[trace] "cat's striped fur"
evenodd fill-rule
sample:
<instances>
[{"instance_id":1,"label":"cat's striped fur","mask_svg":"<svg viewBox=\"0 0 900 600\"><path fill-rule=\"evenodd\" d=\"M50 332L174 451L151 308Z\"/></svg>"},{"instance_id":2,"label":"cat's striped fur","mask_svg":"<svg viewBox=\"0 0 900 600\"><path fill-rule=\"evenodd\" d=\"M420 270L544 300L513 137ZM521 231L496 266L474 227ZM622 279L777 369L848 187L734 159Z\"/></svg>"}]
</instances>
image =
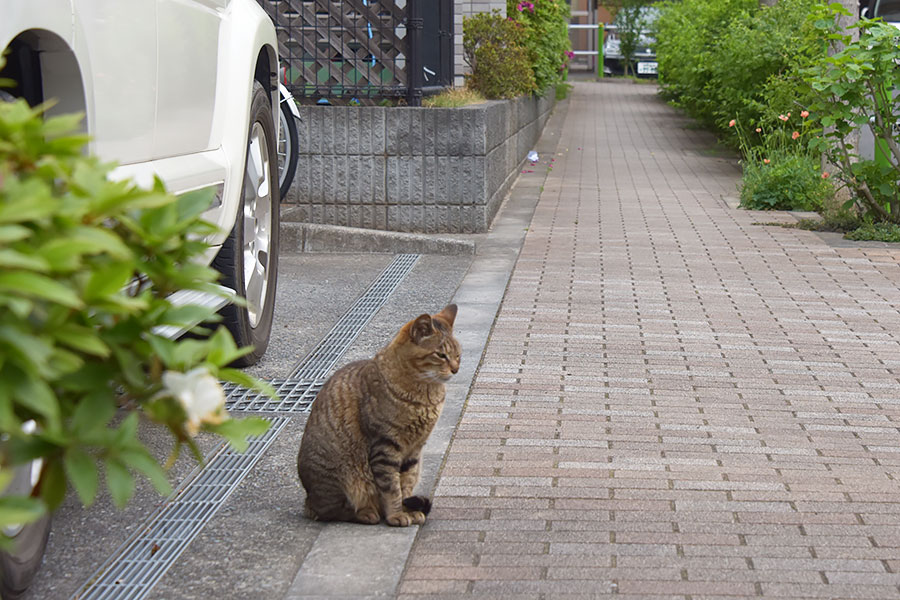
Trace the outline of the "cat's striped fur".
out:
<instances>
[{"instance_id":1,"label":"cat's striped fur","mask_svg":"<svg viewBox=\"0 0 900 600\"><path fill-rule=\"evenodd\" d=\"M444 383L459 369L460 345L451 333L458 308L451 304L435 315L424 314L404 325L394 339L371 359L355 362L342 367L327 381L314 402L301 442L298 457L298 473L306 492L305 515L311 519L351 521L372 524L385 520L389 525L402 526L424 523L431 502L426 498L411 495L419 478L422 449L440 414L444 399Z\"/></svg>"}]
</instances>

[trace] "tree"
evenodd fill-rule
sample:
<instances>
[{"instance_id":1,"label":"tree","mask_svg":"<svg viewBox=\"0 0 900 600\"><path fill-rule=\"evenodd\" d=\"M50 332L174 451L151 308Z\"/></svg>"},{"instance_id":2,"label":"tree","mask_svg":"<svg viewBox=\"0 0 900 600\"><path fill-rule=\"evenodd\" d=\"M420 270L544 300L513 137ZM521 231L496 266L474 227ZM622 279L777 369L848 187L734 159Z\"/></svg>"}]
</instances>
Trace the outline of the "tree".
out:
<instances>
[{"instance_id":1,"label":"tree","mask_svg":"<svg viewBox=\"0 0 900 600\"><path fill-rule=\"evenodd\" d=\"M623 56L625 75L634 74L632 64L634 55L640 44L642 32L648 25L646 7L650 4L648 0L621 0L615 15L615 21L617 25L620 43L620 49Z\"/></svg>"}]
</instances>

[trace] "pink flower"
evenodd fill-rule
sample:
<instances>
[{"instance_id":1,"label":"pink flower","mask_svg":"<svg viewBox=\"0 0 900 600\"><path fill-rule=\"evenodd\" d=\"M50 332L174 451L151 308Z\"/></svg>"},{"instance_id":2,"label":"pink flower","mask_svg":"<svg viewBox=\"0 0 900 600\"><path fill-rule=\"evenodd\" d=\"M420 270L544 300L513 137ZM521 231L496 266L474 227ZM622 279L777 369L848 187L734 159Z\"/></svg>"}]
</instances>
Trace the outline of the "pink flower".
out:
<instances>
[{"instance_id":1,"label":"pink flower","mask_svg":"<svg viewBox=\"0 0 900 600\"><path fill-rule=\"evenodd\" d=\"M783 114L782 114L777 117L781 120L786 122L789 118L790 114L789 112L787 116L786 116Z\"/></svg>"},{"instance_id":2,"label":"pink flower","mask_svg":"<svg viewBox=\"0 0 900 600\"><path fill-rule=\"evenodd\" d=\"M823 180L824 179L827 179L829 177L829 173L827 172L823 172L821 176Z\"/></svg>"},{"instance_id":3,"label":"pink flower","mask_svg":"<svg viewBox=\"0 0 900 600\"><path fill-rule=\"evenodd\" d=\"M808 111L804 110L802 112L801 110L800 116L805 119L806 118L808 117L810 113Z\"/></svg>"},{"instance_id":4,"label":"pink flower","mask_svg":"<svg viewBox=\"0 0 900 600\"><path fill-rule=\"evenodd\" d=\"M517 6L517 11L521 12L526 9L530 12L534 12L534 4L526 0L522 0Z\"/></svg>"},{"instance_id":5,"label":"pink flower","mask_svg":"<svg viewBox=\"0 0 900 600\"><path fill-rule=\"evenodd\" d=\"M728 126L730 127L734 127L736 124L736 120L732 119L729 123Z\"/></svg>"},{"instance_id":6,"label":"pink flower","mask_svg":"<svg viewBox=\"0 0 900 600\"><path fill-rule=\"evenodd\" d=\"M770 159L765 158L764 160L763 158L763 162L764 164L768 164L770 163Z\"/></svg>"},{"instance_id":7,"label":"pink flower","mask_svg":"<svg viewBox=\"0 0 900 600\"><path fill-rule=\"evenodd\" d=\"M792 139L795 140L799 138L800 137L800 133L798 131L794 131L792 134Z\"/></svg>"},{"instance_id":8,"label":"pink flower","mask_svg":"<svg viewBox=\"0 0 900 600\"><path fill-rule=\"evenodd\" d=\"M761 133L762 130L759 127L754 130L758 133Z\"/></svg>"}]
</instances>

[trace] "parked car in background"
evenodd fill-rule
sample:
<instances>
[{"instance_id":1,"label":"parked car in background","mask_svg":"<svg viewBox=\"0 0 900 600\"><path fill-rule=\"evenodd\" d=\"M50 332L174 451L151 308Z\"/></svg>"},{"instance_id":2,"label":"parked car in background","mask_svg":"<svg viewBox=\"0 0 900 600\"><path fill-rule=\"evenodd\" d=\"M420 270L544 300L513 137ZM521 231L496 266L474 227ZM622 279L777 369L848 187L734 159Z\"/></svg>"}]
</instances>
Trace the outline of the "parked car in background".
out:
<instances>
[{"instance_id":1,"label":"parked car in background","mask_svg":"<svg viewBox=\"0 0 900 600\"><path fill-rule=\"evenodd\" d=\"M33 105L53 103L47 114L84 113L83 128L90 137L89 151L118 165L111 175L149 186L157 176L176 194L203 188L216 190L205 217L222 231L208 241L213 245L205 258L222 273L221 283L246 300L243 304L224 304L219 296L177 292L171 300L178 304L202 304L218 308L238 345L255 347L241 362L251 364L264 354L270 335L277 278L279 235L279 182L277 145L279 105L277 44L274 25L255 0L4 0L0 8L0 46L6 61L0 76L16 83L0 95L0 101L18 97ZM5 600L18 596L29 584L41 560L48 534L49 518L25 526L4 528L14 543L11 551L0 553L0 594ZM16 474L13 493L28 493L36 484L35 463Z\"/></svg>"},{"instance_id":2,"label":"parked car in background","mask_svg":"<svg viewBox=\"0 0 900 600\"><path fill-rule=\"evenodd\" d=\"M885 21L900 27L900 0L871 0L861 3L861 16L869 18L881 18Z\"/></svg>"},{"instance_id":3,"label":"parked car in background","mask_svg":"<svg viewBox=\"0 0 900 600\"><path fill-rule=\"evenodd\" d=\"M605 75L624 75L626 71L626 60L623 54L622 38L634 23L640 23L640 32L634 52L631 58L631 71L639 77L657 77L658 65L654 48L656 41L653 35L652 27L658 15L658 10L654 7L640 7L636 15L627 15L620 12L613 23L605 27L606 36L603 45L603 66Z\"/></svg>"}]
</instances>

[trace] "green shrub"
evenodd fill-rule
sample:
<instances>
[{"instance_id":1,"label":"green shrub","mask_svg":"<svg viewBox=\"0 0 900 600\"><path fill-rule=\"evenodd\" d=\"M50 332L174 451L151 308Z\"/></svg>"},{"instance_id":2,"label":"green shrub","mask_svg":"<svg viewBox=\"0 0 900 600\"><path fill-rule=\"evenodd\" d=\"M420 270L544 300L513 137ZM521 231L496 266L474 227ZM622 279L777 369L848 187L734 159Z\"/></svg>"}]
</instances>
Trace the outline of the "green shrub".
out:
<instances>
[{"instance_id":1,"label":"green shrub","mask_svg":"<svg viewBox=\"0 0 900 600\"><path fill-rule=\"evenodd\" d=\"M528 50L532 65L537 93L542 93L551 86L565 79L569 57L567 53L571 48L568 30L568 21L570 14L569 5L562 0L507 0L507 16L522 25L525 33L524 44Z\"/></svg>"},{"instance_id":2,"label":"green shrub","mask_svg":"<svg viewBox=\"0 0 900 600\"><path fill-rule=\"evenodd\" d=\"M900 225L894 223L884 222L868 222L848 233L844 237L847 239L858 241L880 241L885 242L900 243Z\"/></svg>"},{"instance_id":3,"label":"green shrub","mask_svg":"<svg viewBox=\"0 0 900 600\"><path fill-rule=\"evenodd\" d=\"M663 4L659 20L657 49L660 81L664 95L705 126L715 130L727 141L736 142L726 125L733 117L753 128L775 114L801 110L807 106L811 98L800 81L799 70L826 51L817 31L806 23L812 9L808 0L781 0L775 6L760 8L755 0L685 0Z\"/></svg>"},{"instance_id":4,"label":"green shrub","mask_svg":"<svg viewBox=\"0 0 900 600\"><path fill-rule=\"evenodd\" d=\"M479 13L470 17L465 17L463 23L463 44L465 61L471 70L467 78L467 86L492 99L515 97L532 93L536 88L533 69L528 50L525 45L526 30L514 21L504 18L496 10L491 13Z\"/></svg>"},{"instance_id":5,"label":"green shrub","mask_svg":"<svg viewBox=\"0 0 900 600\"><path fill-rule=\"evenodd\" d=\"M710 77L710 67L717 39L723 34L731 20L737 15L757 8L757 0L672 0L658 4L660 13L656 23L656 50L659 67L658 79L664 96L705 124L711 123L712 119L705 119L704 109L709 107L704 90Z\"/></svg>"},{"instance_id":6,"label":"green shrub","mask_svg":"<svg viewBox=\"0 0 900 600\"><path fill-rule=\"evenodd\" d=\"M900 100L893 93L900 85L900 71L896 68L900 60L900 33L891 25L878 21L864 21L859 24L859 40L853 43L848 35L834 31L835 13L848 14L840 6L834 4L828 7L821 6L814 22L822 36L843 41L846 48L832 56L824 56L803 73L815 98L810 109L822 127L822 135L812 141L812 148L826 155L830 163L837 166L837 176L849 189L854 197L849 203L859 203L863 211L878 220L900 224L900 146L896 133L896 125L900 119ZM875 158L861 157L850 141L857 132L868 127L875 139L878 150Z\"/></svg>"},{"instance_id":7,"label":"green shrub","mask_svg":"<svg viewBox=\"0 0 900 600\"><path fill-rule=\"evenodd\" d=\"M242 354L224 327L210 336L174 341L156 334L162 325L190 329L193 323L213 319L214 311L196 306L174 307L166 297L176 289L215 290L216 271L197 262L208 246L201 241L215 226L200 220L212 197L203 191L172 197L158 183L153 190L142 190L127 182L112 182L107 178L112 167L82 153L85 137L68 135L79 123L76 117L45 118L22 100L0 104L0 432L5 441L0 450L0 480L5 488L12 468L36 458L44 458L39 486L40 498L0 497L0 523L26 522L61 504L69 483L85 505L97 497L101 467L113 502L122 507L134 490L132 470L147 476L161 493L170 490L166 474L136 435L139 414L166 426L173 436L176 450L186 443L202 459L192 437L199 429L216 432L241 447L247 434L265 431L266 423L257 419L228 421L219 378L257 387L263 384L225 366ZM22 424L33 419L37 430L24 432ZM199 407L198 396L209 402Z\"/></svg>"},{"instance_id":8,"label":"green shrub","mask_svg":"<svg viewBox=\"0 0 900 600\"><path fill-rule=\"evenodd\" d=\"M753 210L793 210L816 211L821 210L825 200L833 195L833 188L820 171L815 160L803 154L789 153L772 154L766 161L748 160L743 163L743 178L740 192L741 206Z\"/></svg>"}]
</instances>

